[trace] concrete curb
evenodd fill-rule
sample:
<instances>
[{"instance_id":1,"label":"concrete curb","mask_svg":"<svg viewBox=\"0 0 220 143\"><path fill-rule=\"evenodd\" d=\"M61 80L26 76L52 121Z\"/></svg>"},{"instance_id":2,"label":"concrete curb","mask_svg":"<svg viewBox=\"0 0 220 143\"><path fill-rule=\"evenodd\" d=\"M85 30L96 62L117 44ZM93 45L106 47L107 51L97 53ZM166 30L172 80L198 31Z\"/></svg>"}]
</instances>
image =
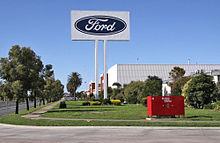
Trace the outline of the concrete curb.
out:
<instances>
[{"instance_id":1,"label":"concrete curb","mask_svg":"<svg viewBox=\"0 0 220 143\"><path fill-rule=\"evenodd\" d=\"M166 130L178 130L176 129L183 130L185 129L190 130L197 130L199 129L204 130L202 129L209 130L220 130L220 127L161 127L147 126L149 127L143 126L34 126L22 125L18 125L4 124L0 123L0 126L9 127L26 128L46 128L44 129L49 128L49 129L52 128L58 128L56 129L62 128L66 128L83 129L92 128L109 129L138 129L136 128L145 129L149 129Z\"/></svg>"},{"instance_id":2,"label":"concrete curb","mask_svg":"<svg viewBox=\"0 0 220 143\"><path fill-rule=\"evenodd\" d=\"M121 122L169 122L182 123L186 122L187 123L220 123L220 121L184 121L186 120L179 121L163 120L117 120L101 119L79 119L63 118L58 118L42 117L30 117L28 118L35 119L40 119L55 120L66 120L70 121L68 120L77 121L89 121L87 122L94 121L106 121Z\"/></svg>"}]
</instances>

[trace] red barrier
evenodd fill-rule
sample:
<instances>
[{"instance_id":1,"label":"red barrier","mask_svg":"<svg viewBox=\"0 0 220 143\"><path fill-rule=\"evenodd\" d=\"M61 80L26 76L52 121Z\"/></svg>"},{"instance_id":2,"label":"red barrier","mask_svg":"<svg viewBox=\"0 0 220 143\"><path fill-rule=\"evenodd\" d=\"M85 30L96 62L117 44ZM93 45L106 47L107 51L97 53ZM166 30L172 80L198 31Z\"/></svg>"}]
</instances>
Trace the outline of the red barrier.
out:
<instances>
[{"instance_id":1,"label":"red barrier","mask_svg":"<svg viewBox=\"0 0 220 143\"><path fill-rule=\"evenodd\" d=\"M184 104L184 97L182 96L148 96L147 99L147 112L148 116L152 116L151 117L155 115L160 116L166 116L181 115L185 115Z\"/></svg>"}]
</instances>

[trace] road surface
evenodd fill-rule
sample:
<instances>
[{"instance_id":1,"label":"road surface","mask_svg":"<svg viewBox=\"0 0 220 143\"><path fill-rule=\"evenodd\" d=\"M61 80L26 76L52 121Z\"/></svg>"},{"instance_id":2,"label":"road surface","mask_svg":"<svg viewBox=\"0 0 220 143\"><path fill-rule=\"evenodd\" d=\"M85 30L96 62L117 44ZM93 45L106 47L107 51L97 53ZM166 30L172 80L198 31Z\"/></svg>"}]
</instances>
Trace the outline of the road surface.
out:
<instances>
[{"instance_id":1,"label":"road surface","mask_svg":"<svg viewBox=\"0 0 220 143\"><path fill-rule=\"evenodd\" d=\"M216 128L210 127L211 128L197 127L199 128L193 127L133 127L42 127L20 126L8 125L0 124L0 143L45 143L219 143L220 139L220 127Z\"/></svg>"}]
</instances>

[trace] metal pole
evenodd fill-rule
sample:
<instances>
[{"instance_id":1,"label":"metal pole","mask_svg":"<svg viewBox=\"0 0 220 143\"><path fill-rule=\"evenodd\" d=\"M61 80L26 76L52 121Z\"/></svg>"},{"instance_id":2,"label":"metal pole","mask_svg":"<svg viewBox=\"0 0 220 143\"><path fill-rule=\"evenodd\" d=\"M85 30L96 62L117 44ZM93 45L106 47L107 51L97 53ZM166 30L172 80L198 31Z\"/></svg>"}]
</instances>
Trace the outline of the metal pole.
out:
<instances>
[{"instance_id":1,"label":"metal pole","mask_svg":"<svg viewBox=\"0 0 220 143\"><path fill-rule=\"evenodd\" d=\"M95 98L97 101L98 97L98 40L95 40Z\"/></svg>"},{"instance_id":2,"label":"metal pole","mask_svg":"<svg viewBox=\"0 0 220 143\"><path fill-rule=\"evenodd\" d=\"M104 99L107 99L107 73L106 69L107 65L107 58L106 55L107 57L106 44L107 42L108 41L104 40Z\"/></svg>"}]
</instances>

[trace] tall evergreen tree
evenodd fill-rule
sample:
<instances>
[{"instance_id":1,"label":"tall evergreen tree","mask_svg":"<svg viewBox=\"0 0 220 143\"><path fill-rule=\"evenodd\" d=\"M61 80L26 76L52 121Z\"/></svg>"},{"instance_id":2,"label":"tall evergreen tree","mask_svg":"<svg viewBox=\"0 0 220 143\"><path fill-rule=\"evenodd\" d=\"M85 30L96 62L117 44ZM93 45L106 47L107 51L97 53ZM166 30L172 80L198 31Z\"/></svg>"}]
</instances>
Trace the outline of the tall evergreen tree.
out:
<instances>
[{"instance_id":1,"label":"tall evergreen tree","mask_svg":"<svg viewBox=\"0 0 220 143\"><path fill-rule=\"evenodd\" d=\"M12 93L16 93L18 103L21 97L17 95L22 93L23 95L22 97L26 99L27 106L27 110L29 110L28 91L31 91L33 84L32 84L39 75L38 74L42 69L42 63L39 57L29 48L24 47L20 48L20 46L16 45L15 44L10 50L7 58L1 58L0 62L1 64L0 74L1 78L5 80L7 83L7 85L11 85L10 92Z\"/></svg>"},{"instance_id":2,"label":"tall evergreen tree","mask_svg":"<svg viewBox=\"0 0 220 143\"><path fill-rule=\"evenodd\" d=\"M43 104L45 104L45 100L46 98L47 102L51 102L52 92L52 91L54 87L53 86L53 82L55 82L54 75L54 71L52 70L53 66L50 64L49 64L45 66L43 76L44 74L44 81L45 81L43 93Z\"/></svg>"}]
</instances>

